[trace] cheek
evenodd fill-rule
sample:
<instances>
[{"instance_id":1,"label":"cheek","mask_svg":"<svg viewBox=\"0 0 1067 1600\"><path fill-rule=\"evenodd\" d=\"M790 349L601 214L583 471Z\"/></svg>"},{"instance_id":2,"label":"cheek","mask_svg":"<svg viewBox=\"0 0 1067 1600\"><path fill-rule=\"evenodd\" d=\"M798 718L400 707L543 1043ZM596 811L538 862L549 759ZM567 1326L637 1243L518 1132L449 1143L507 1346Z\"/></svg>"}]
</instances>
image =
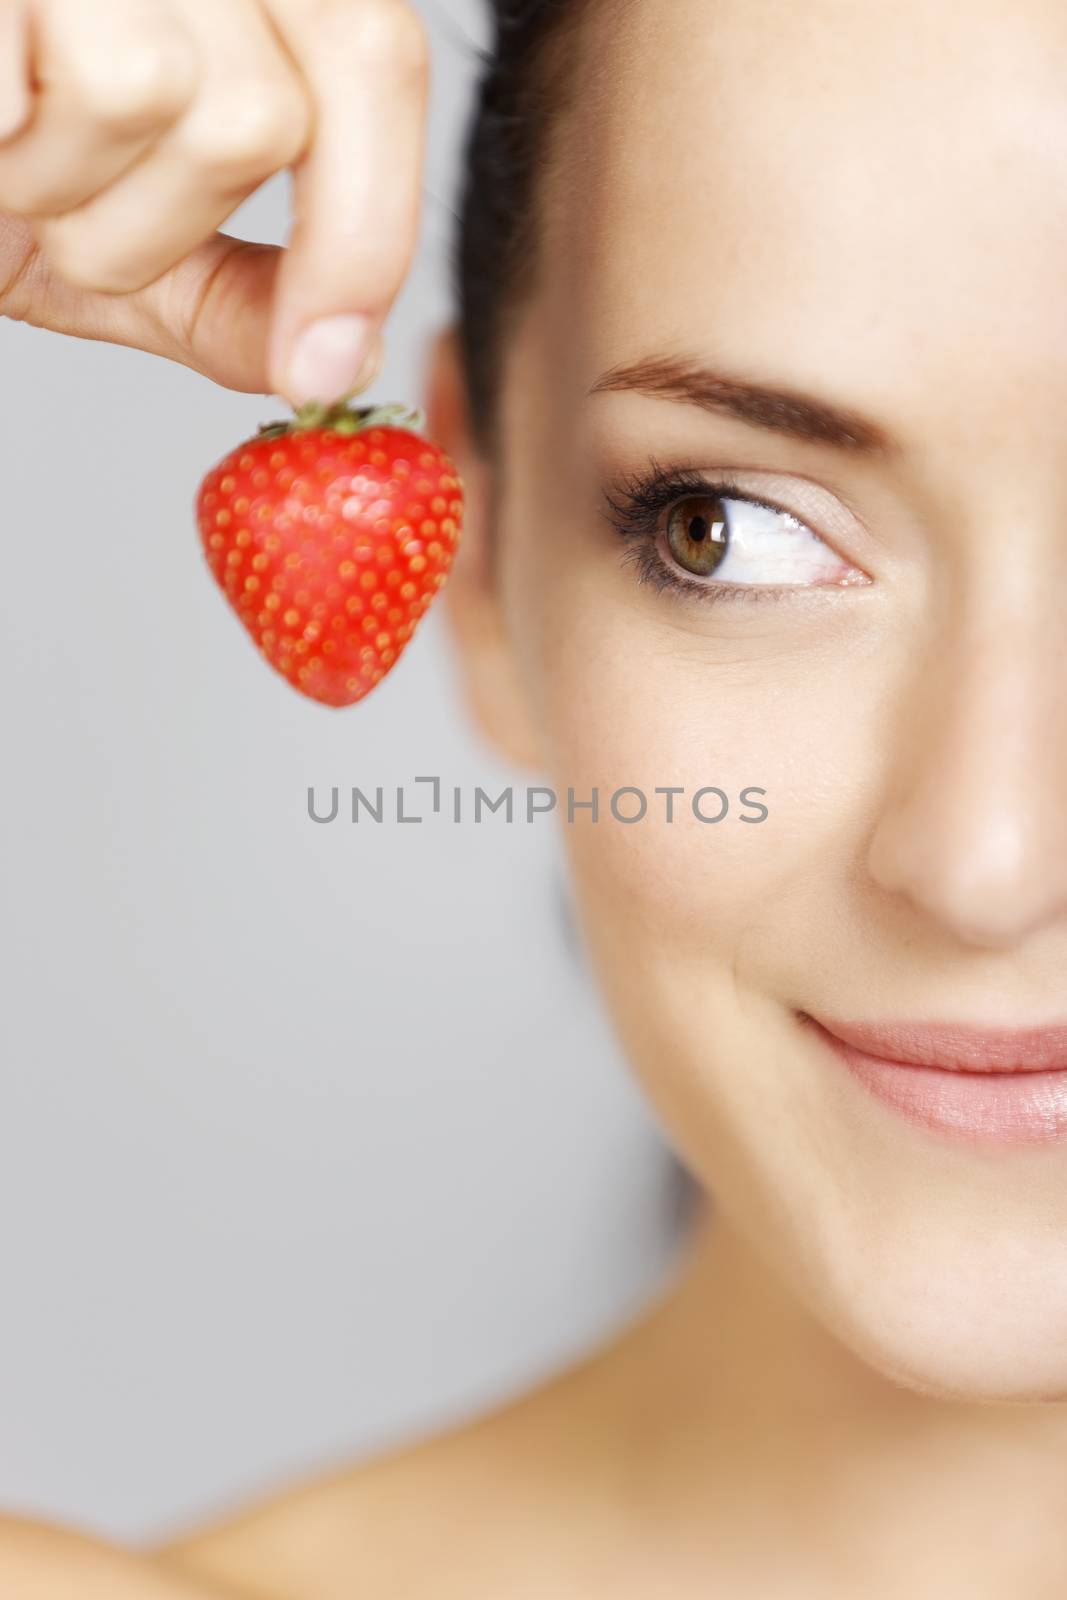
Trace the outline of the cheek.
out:
<instances>
[{"instance_id":1,"label":"cheek","mask_svg":"<svg viewBox=\"0 0 1067 1600\"><path fill-rule=\"evenodd\" d=\"M551 562L528 559L514 586L524 597L513 627L552 785L558 794L561 825L580 895L592 916L625 919L630 950L654 944L679 964L705 968L710 954L732 964L758 962L761 937L777 971L792 932L810 935L812 910L830 911L861 834L869 775L863 739L862 678L842 674L837 661L803 672L781 647L756 649L736 618L726 645L712 607L683 626L673 623L671 598L642 592L629 569L616 573L613 561L572 559L555 574ZM598 820L579 804L568 821L568 789L579 803L598 795Z\"/></svg>"},{"instance_id":2,"label":"cheek","mask_svg":"<svg viewBox=\"0 0 1067 1600\"><path fill-rule=\"evenodd\" d=\"M773 1196L789 1171L792 1203L825 1170L823 1086L806 1051L797 1049L793 1009L808 1004L847 953L859 912L856 863L868 830L877 742L867 730L884 725L874 704L884 688L878 665L845 673L836 653L807 651L801 668L781 622L762 622L754 611L724 620L713 606L682 624L667 596L651 596L611 560L560 554L556 564L530 556L516 564L512 584L512 631L551 783L559 797L560 828L591 958L628 1059L691 1165L755 1217L768 1207L767 1234L782 1231ZM625 785L641 791L649 806L642 820L627 825L611 815L610 797ZM721 789L730 808L718 823L699 820L692 803L699 790ZM581 802L599 792L598 818L581 808L567 821L567 789ZM716 817L723 803L710 793L700 803L705 816ZM666 788L675 788L673 821L666 821ZM639 807L629 794L621 799L627 816ZM817 1192L804 1202L810 1216L817 1208ZM837 1164L852 1160L846 1140Z\"/></svg>"}]
</instances>

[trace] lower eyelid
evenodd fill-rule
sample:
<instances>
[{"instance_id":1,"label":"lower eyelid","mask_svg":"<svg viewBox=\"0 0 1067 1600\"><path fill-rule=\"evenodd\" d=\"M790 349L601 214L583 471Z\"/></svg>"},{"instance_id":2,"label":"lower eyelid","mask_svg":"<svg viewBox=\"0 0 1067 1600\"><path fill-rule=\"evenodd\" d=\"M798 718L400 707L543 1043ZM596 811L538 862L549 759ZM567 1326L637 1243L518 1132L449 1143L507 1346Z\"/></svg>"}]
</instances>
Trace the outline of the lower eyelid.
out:
<instances>
[{"instance_id":1,"label":"lower eyelid","mask_svg":"<svg viewBox=\"0 0 1067 1600\"><path fill-rule=\"evenodd\" d=\"M748 584L734 584L711 581L703 584L697 580L689 582L682 578L677 585L680 590L693 594L698 600L717 601L723 600L752 602L773 601L779 602L788 598L791 590L809 590L823 585L764 586ZM673 581L669 586L674 587Z\"/></svg>"},{"instance_id":2,"label":"lower eyelid","mask_svg":"<svg viewBox=\"0 0 1067 1600\"><path fill-rule=\"evenodd\" d=\"M779 586L760 586L748 584L728 584L714 581L702 582L695 577L690 579L666 564L654 546L632 546L622 555L622 564L633 563L638 568L638 582L648 585L660 592L669 590L704 603L720 601L758 602L768 600L780 601L788 597L790 589L806 589L817 586L805 585Z\"/></svg>"},{"instance_id":3,"label":"lower eyelid","mask_svg":"<svg viewBox=\"0 0 1067 1600\"><path fill-rule=\"evenodd\" d=\"M642 576L645 581L656 582L655 574L656 568L663 575L657 586L693 594L697 599L716 600L786 600L799 593L806 594L816 591L869 586L873 580L840 558L847 572L856 576L836 581L820 581L808 583L759 584L732 582L712 577L702 581L697 575L688 575L663 551L661 535L643 551L630 552L639 558L639 566L646 566Z\"/></svg>"}]
</instances>

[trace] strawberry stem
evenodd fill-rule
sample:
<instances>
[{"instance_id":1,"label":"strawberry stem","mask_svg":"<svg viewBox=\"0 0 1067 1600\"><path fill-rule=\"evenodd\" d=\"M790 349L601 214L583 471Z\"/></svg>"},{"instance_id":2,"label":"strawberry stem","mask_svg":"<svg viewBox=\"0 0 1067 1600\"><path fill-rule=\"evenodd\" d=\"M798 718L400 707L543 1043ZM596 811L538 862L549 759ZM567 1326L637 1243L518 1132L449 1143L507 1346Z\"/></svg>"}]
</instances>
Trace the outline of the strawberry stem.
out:
<instances>
[{"instance_id":1,"label":"strawberry stem","mask_svg":"<svg viewBox=\"0 0 1067 1600\"><path fill-rule=\"evenodd\" d=\"M355 407L346 399L329 407L315 401L299 406L290 420L259 425L258 438L272 438L310 429L325 429L350 436L374 426L396 426L414 431L423 429L425 419L421 408L410 408L398 403L383 403Z\"/></svg>"}]
</instances>

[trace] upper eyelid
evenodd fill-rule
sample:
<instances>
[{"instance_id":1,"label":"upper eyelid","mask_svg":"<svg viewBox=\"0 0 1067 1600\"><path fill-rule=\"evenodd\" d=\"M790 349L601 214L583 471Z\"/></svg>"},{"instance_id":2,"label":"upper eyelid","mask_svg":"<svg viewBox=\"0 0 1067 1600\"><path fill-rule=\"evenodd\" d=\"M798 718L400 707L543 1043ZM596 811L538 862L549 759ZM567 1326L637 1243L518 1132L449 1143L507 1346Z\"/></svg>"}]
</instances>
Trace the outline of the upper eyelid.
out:
<instances>
[{"instance_id":1,"label":"upper eyelid","mask_svg":"<svg viewBox=\"0 0 1067 1600\"><path fill-rule=\"evenodd\" d=\"M718 480L735 481L746 475L765 477L784 477L823 497L827 497L844 510L850 520L856 524L862 538L866 537L864 514L845 485L838 481L832 472L816 477L800 468L783 469L778 463L764 466L752 461L743 467L672 468L650 451L638 468L622 474L619 481L662 475L664 479L673 477L676 472L687 473L713 483ZM739 485L740 492L760 503L762 491L750 490ZM769 507L796 516L788 507L773 502ZM808 523L807 517L798 516L798 520Z\"/></svg>"},{"instance_id":2,"label":"upper eyelid","mask_svg":"<svg viewBox=\"0 0 1067 1600\"><path fill-rule=\"evenodd\" d=\"M621 500L635 500L640 492L661 501L661 509L686 495L720 491L724 498L733 498L746 501L799 522L826 542L831 543L808 519L776 500L743 484L737 471L729 468L698 469L664 467L651 457L648 469L625 474L604 493L608 503L617 506ZM616 488L622 492L617 496L611 492Z\"/></svg>"},{"instance_id":3,"label":"upper eyelid","mask_svg":"<svg viewBox=\"0 0 1067 1600\"><path fill-rule=\"evenodd\" d=\"M716 493L722 498L743 501L789 519L803 527L849 565L857 564L839 549L837 539L824 533L811 518L743 484L733 469L719 468L707 470L688 468L662 468L652 457L648 470L624 474L617 484L609 485L604 492L604 503L609 509L603 513L614 526L620 526L611 512L635 517L648 512L650 504L654 499L659 513L688 496ZM643 508L640 503L642 495L646 501Z\"/></svg>"}]
</instances>

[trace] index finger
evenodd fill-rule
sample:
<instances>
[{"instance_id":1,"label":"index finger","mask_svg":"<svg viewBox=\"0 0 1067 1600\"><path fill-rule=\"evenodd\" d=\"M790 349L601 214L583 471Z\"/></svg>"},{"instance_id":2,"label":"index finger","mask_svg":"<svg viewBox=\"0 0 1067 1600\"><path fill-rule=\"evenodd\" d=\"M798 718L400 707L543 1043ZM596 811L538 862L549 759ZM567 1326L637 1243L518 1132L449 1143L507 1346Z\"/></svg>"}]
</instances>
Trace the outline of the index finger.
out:
<instances>
[{"instance_id":1,"label":"index finger","mask_svg":"<svg viewBox=\"0 0 1067 1600\"><path fill-rule=\"evenodd\" d=\"M359 387L363 367L378 342L378 330L410 267L418 236L430 55L422 21L406 0L267 0L268 9L311 91L314 119L310 147L294 168L294 226L278 277L269 360L272 383L294 406L313 400L327 405Z\"/></svg>"}]
</instances>

